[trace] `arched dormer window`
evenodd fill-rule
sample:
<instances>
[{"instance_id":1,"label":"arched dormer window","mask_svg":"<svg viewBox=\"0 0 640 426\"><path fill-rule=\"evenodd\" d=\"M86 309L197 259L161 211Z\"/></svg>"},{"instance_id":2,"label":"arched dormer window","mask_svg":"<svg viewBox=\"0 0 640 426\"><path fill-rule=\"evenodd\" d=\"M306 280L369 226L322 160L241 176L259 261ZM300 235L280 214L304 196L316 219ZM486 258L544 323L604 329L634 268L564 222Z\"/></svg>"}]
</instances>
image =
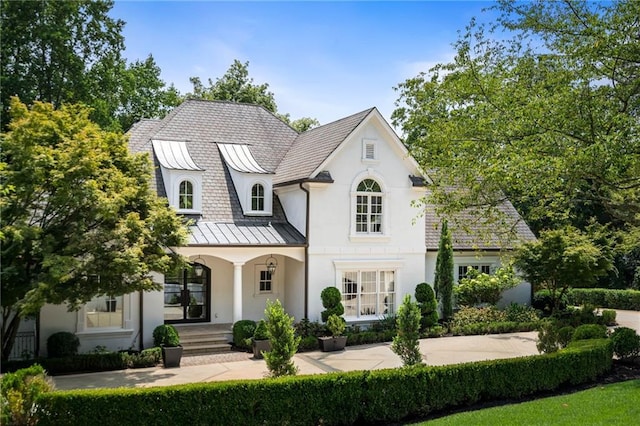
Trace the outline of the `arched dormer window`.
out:
<instances>
[{"instance_id":1,"label":"arched dormer window","mask_svg":"<svg viewBox=\"0 0 640 426\"><path fill-rule=\"evenodd\" d=\"M257 183L252 186L251 195L251 211L265 211L265 194L264 185Z\"/></svg>"},{"instance_id":2,"label":"arched dormer window","mask_svg":"<svg viewBox=\"0 0 640 426\"><path fill-rule=\"evenodd\" d=\"M180 182L179 189L179 210L189 210L193 209L194 203L194 196L193 185L189 180L184 180Z\"/></svg>"},{"instance_id":3,"label":"arched dormer window","mask_svg":"<svg viewBox=\"0 0 640 426\"><path fill-rule=\"evenodd\" d=\"M379 184L373 179L368 178L361 181L358 185L356 191L356 205L355 228L357 234L381 234L383 231L383 195Z\"/></svg>"}]
</instances>

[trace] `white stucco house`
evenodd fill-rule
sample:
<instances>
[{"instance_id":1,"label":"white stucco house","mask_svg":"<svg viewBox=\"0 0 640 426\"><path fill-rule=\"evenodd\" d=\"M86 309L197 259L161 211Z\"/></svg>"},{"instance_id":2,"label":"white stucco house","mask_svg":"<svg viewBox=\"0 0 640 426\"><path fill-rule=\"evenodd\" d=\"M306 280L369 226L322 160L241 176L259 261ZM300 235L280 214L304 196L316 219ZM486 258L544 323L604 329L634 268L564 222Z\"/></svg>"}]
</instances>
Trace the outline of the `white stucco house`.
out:
<instances>
[{"instance_id":1,"label":"white stucco house","mask_svg":"<svg viewBox=\"0 0 640 426\"><path fill-rule=\"evenodd\" d=\"M191 220L189 244L172 249L188 257L194 266L191 270L153 277L165 290L152 293L134 293L110 299L97 298L77 312L68 313L65 306L45 305L40 316L40 354L45 353L47 336L59 330L72 331L80 337L82 353L102 344L111 350L152 346L152 329L161 323L230 325L239 319L262 319L267 300L279 299L288 313L299 319L320 320L321 305L320 292L329 285L341 289L347 322L370 322L395 311L404 294L413 294L417 283L433 281L439 235L438 218L411 205L427 192L429 180L375 107L300 134L261 106L217 101L187 100L162 120L141 120L129 132L131 152L149 152L156 169L152 185L182 215ZM500 264L499 245L454 232L455 268L456 280L471 266L489 272ZM502 208L512 220L520 240L529 240L535 237L508 201ZM527 303L531 294L525 283L509 293L508 298Z\"/></svg>"}]
</instances>

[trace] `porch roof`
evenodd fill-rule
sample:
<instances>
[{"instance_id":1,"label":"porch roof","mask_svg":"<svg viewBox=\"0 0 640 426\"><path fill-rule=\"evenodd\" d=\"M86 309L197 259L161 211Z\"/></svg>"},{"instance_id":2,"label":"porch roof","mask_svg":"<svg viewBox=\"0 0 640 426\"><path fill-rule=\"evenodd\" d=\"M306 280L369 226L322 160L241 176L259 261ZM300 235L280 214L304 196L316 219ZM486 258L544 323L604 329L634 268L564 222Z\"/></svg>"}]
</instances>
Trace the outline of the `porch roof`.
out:
<instances>
[{"instance_id":1,"label":"porch roof","mask_svg":"<svg viewBox=\"0 0 640 426\"><path fill-rule=\"evenodd\" d=\"M198 223L189 227L190 232L189 245L204 245L208 246L215 245L225 246L234 245L259 246L267 246L282 245L286 246L297 245L304 245L306 241L303 235L298 232L293 226L287 223L276 223L266 222L262 223L248 222L224 223L199 221Z\"/></svg>"}]
</instances>

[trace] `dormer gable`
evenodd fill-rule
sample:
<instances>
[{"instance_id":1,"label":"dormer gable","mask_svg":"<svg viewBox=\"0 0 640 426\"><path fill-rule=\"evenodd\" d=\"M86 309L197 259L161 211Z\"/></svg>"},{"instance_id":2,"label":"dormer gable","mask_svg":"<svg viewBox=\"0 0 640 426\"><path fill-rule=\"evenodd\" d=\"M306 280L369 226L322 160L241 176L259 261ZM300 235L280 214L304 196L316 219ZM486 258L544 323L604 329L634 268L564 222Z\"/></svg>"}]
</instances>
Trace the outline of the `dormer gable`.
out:
<instances>
[{"instance_id":1,"label":"dormer gable","mask_svg":"<svg viewBox=\"0 0 640 426\"><path fill-rule=\"evenodd\" d=\"M260 166L252 154L247 144L232 144L218 143L217 145L224 160L227 165L237 193L244 215L251 216L268 216L272 215L273 209L273 173Z\"/></svg>"},{"instance_id":2,"label":"dormer gable","mask_svg":"<svg viewBox=\"0 0 640 426\"><path fill-rule=\"evenodd\" d=\"M158 160L163 178L165 189L170 206L174 207L178 213L185 214L197 214L201 213L202 206L203 176L204 169L200 168L192 158L184 141L152 140L153 151Z\"/></svg>"}]
</instances>

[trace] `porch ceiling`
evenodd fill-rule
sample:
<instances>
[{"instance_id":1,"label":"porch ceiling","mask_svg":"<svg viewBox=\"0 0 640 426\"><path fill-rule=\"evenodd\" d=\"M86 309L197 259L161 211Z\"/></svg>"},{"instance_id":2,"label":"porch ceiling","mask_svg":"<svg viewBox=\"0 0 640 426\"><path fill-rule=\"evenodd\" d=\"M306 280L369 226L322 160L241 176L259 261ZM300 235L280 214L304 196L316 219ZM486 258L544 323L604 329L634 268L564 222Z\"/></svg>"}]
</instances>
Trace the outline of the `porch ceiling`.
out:
<instances>
[{"instance_id":1,"label":"porch ceiling","mask_svg":"<svg viewBox=\"0 0 640 426\"><path fill-rule=\"evenodd\" d=\"M200 221L196 224L189 227L190 232L189 245L220 245L224 246L233 245L242 245L255 246L266 245L270 246L277 245L303 245L306 239L291 225L287 223L227 223L205 222Z\"/></svg>"}]
</instances>

